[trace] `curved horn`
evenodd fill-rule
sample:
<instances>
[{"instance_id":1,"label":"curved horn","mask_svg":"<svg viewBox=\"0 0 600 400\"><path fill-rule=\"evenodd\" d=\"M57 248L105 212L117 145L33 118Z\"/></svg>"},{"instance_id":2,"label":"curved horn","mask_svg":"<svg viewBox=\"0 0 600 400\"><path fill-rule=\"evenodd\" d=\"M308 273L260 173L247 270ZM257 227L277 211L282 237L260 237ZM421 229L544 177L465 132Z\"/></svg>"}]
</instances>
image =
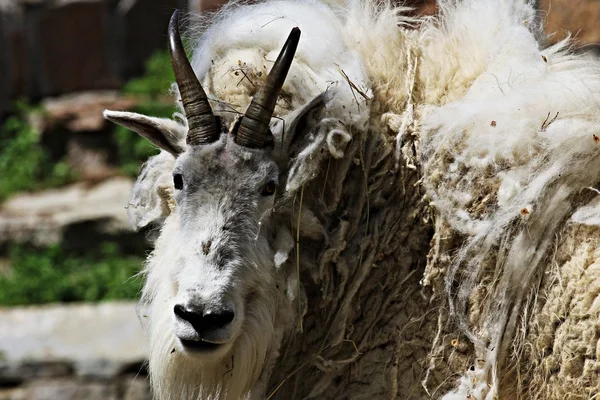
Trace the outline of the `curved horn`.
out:
<instances>
[{"instance_id":1,"label":"curved horn","mask_svg":"<svg viewBox=\"0 0 600 400\"><path fill-rule=\"evenodd\" d=\"M200 145L214 142L219 138L220 134L219 124L214 116L207 97L192 68L184 50L179 30L179 10L175 10L170 20L168 31L169 41L169 48L172 67L180 94L188 123L188 132L186 140L189 145Z\"/></svg>"},{"instance_id":2,"label":"curved horn","mask_svg":"<svg viewBox=\"0 0 600 400\"><path fill-rule=\"evenodd\" d=\"M296 26L291 31L287 39L264 84L255 95L244 116L241 121L235 140L236 143L243 146L253 148L264 148L267 135L269 132L269 123L274 111L276 102L294 57L300 37L301 30Z\"/></svg>"}]
</instances>

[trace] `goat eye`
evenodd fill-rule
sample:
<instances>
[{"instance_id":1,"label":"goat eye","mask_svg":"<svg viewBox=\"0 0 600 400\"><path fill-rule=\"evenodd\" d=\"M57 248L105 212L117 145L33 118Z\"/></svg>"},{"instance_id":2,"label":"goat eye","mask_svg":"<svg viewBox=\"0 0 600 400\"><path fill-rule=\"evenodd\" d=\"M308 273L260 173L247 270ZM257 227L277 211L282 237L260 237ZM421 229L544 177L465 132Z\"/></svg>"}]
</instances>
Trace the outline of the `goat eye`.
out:
<instances>
[{"instance_id":1,"label":"goat eye","mask_svg":"<svg viewBox=\"0 0 600 400\"><path fill-rule=\"evenodd\" d=\"M184 189L183 188L183 178L182 174L174 174L173 179L175 189L180 190Z\"/></svg>"},{"instance_id":2,"label":"goat eye","mask_svg":"<svg viewBox=\"0 0 600 400\"><path fill-rule=\"evenodd\" d=\"M274 194L276 190L277 186L276 182L274 181L269 181L263 188L262 192L260 193L264 196L270 196Z\"/></svg>"}]
</instances>

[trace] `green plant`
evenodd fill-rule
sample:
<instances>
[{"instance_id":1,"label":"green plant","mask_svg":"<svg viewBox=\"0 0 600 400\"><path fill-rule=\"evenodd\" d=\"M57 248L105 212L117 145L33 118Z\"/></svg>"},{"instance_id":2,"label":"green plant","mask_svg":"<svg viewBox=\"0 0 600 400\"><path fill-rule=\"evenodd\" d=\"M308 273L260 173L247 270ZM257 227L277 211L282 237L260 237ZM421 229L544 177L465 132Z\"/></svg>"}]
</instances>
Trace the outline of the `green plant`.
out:
<instances>
[{"instance_id":1,"label":"green plant","mask_svg":"<svg viewBox=\"0 0 600 400\"><path fill-rule=\"evenodd\" d=\"M174 75L171 68L170 57L167 51L156 51L146 62L144 75L140 77L131 80L124 86L124 92L129 94L149 96L155 99L167 94L171 83L174 82Z\"/></svg>"},{"instance_id":2,"label":"green plant","mask_svg":"<svg viewBox=\"0 0 600 400\"><path fill-rule=\"evenodd\" d=\"M147 61L145 74L128 82L124 89L125 93L140 97L143 101L135 107L133 111L151 116L169 118L176 111L171 99L167 97L170 86L174 80L174 76L170 66L170 59L167 51L158 51ZM158 154L159 150L145 139L123 127L117 127L114 135L119 151L119 158L121 170L128 175L134 177L138 174L140 165L153 155Z\"/></svg>"},{"instance_id":3,"label":"green plant","mask_svg":"<svg viewBox=\"0 0 600 400\"><path fill-rule=\"evenodd\" d=\"M18 191L38 190L43 188L61 186L74 180L74 173L68 165L64 162L53 163L49 156L40 145L40 133L27 122L26 115L31 111L31 107L19 102L16 106L16 113L6 119L0 127L0 177L0 201Z\"/></svg>"},{"instance_id":4,"label":"green plant","mask_svg":"<svg viewBox=\"0 0 600 400\"><path fill-rule=\"evenodd\" d=\"M0 276L0 304L6 306L60 302L93 301L136 298L140 288L140 280L135 276L142 265L142 258L133 256L123 256L115 243L105 243L99 251L84 255L74 255L66 253L58 244L42 249L34 249L20 245L12 245L8 251L11 268L8 273Z\"/></svg>"}]
</instances>

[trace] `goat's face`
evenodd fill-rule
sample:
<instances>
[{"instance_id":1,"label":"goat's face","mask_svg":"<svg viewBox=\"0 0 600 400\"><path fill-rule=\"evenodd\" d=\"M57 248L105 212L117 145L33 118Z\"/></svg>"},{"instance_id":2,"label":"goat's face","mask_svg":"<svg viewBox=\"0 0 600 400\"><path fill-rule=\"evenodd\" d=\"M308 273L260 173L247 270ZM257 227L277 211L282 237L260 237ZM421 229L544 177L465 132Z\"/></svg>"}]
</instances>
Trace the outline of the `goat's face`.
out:
<instances>
[{"instance_id":1,"label":"goat's face","mask_svg":"<svg viewBox=\"0 0 600 400\"><path fill-rule=\"evenodd\" d=\"M275 235L274 208L279 185L283 186L287 159L280 156L294 146L292 133L285 139L272 133L269 125L278 95L293 59L301 32L294 28L263 85L255 95L244 116L236 120L228 130L213 113L207 98L184 53L178 29L178 12L171 19L169 30L171 59L188 124L185 144L180 131L186 128L174 122L126 112L105 112L105 117L137 132L175 157L173 176L175 211L178 237L169 241L177 249L171 249L169 281L160 285L171 285L172 301L156 307L165 307L173 323L173 331L180 350L187 354L202 356L204 360L218 359L225 355L242 335L257 337L264 341L275 321L278 294L272 241ZM288 133L298 126L306 126L301 120L324 103L321 95L304 107L290 114Z\"/></svg>"},{"instance_id":2,"label":"goat's face","mask_svg":"<svg viewBox=\"0 0 600 400\"><path fill-rule=\"evenodd\" d=\"M199 146L191 146L177 159L173 173L175 191L174 196L180 227L178 241L181 245L181 253L175 261L173 281L177 295L173 307L174 332L178 339L183 351L220 354L227 351L244 325L246 312L252 313L257 304L275 284L274 279L273 252L268 239L271 235L271 217L279 176L278 168L267 149L250 149L235 143L229 135L223 134L215 143Z\"/></svg>"}]
</instances>

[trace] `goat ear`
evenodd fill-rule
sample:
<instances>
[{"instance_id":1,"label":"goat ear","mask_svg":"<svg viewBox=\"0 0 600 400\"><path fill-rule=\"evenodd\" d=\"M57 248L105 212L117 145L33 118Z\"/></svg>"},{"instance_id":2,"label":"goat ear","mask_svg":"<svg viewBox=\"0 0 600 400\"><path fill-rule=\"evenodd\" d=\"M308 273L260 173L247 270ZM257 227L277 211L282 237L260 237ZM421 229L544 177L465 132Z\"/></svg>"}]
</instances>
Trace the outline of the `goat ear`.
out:
<instances>
[{"instance_id":1,"label":"goat ear","mask_svg":"<svg viewBox=\"0 0 600 400\"><path fill-rule=\"evenodd\" d=\"M317 123L320 113L325 107L326 103L330 100L331 94L326 91L316 96L307 103L291 113L285 116L283 119L277 120L272 128L275 138L274 154L276 159L284 161L294 157L302 148L302 144Z\"/></svg>"},{"instance_id":2,"label":"goat ear","mask_svg":"<svg viewBox=\"0 0 600 400\"><path fill-rule=\"evenodd\" d=\"M103 113L104 118L135 132L147 139L153 144L170 153L176 157L183 152L185 148L182 142L185 137L186 128L174 121L169 119L151 117L140 114L129 112L105 110Z\"/></svg>"}]
</instances>

